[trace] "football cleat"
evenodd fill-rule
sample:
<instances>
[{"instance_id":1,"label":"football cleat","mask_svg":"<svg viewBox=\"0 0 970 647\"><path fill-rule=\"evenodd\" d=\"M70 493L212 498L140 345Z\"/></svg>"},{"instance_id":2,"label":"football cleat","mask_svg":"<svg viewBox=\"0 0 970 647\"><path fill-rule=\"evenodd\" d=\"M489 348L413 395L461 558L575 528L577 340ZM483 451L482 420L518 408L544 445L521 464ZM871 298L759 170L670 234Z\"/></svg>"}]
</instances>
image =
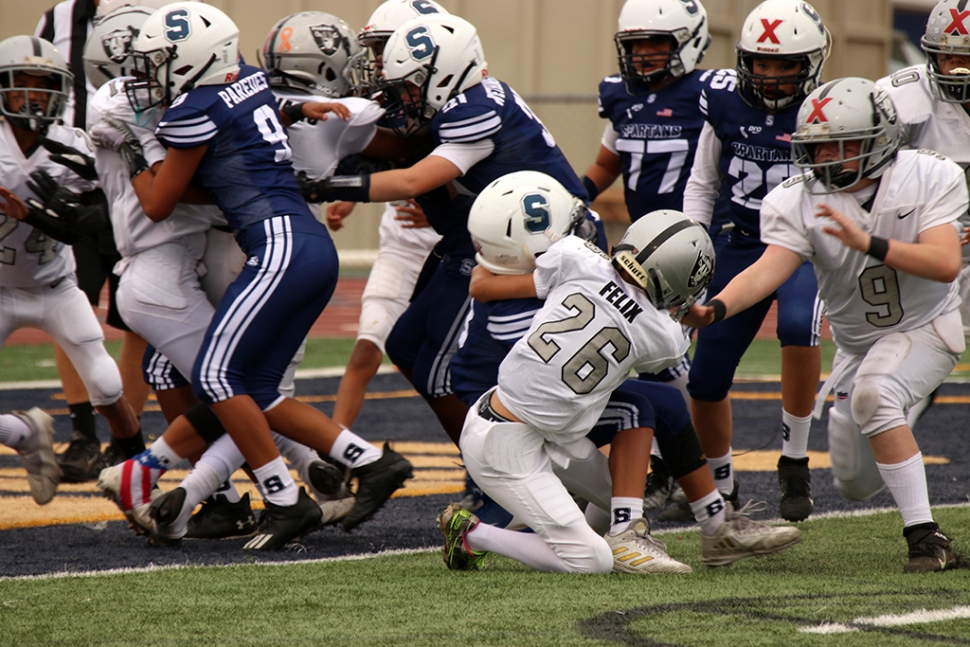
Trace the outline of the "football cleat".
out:
<instances>
[{"instance_id":1,"label":"football cleat","mask_svg":"<svg viewBox=\"0 0 970 647\"><path fill-rule=\"evenodd\" d=\"M200 510L189 519L184 539L230 539L251 537L257 533L258 527L250 505L250 496L248 492L237 502L231 504L224 495L217 494L202 502Z\"/></svg>"},{"instance_id":2,"label":"football cleat","mask_svg":"<svg viewBox=\"0 0 970 647\"><path fill-rule=\"evenodd\" d=\"M671 497L672 504L658 514L657 520L661 522L682 523L689 523L695 521L694 515L689 503L684 495L683 500L679 500L681 497L676 491ZM738 499L739 483L735 480L732 492L728 495L722 494L723 499L734 506L734 510L740 508ZM683 491L678 489L679 493L683 495Z\"/></svg>"},{"instance_id":3,"label":"football cleat","mask_svg":"<svg viewBox=\"0 0 970 647\"><path fill-rule=\"evenodd\" d=\"M790 526L771 526L763 522L752 520L750 514L764 508L765 504L753 504L749 501L742 509L736 510L733 505L728 505L726 511L726 521L711 536L701 532L702 562L708 566L721 566L728 565L743 558L778 553L800 542L803 536L798 529Z\"/></svg>"},{"instance_id":4,"label":"football cleat","mask_svg":"<svg viewBox=\"0 0 970 647\"><path fill-rule=\"evenodd\" d=\"M781 492L781 499L779 508L781 517L788 521L797 522L807 519L812 513L814 504L811 494L809 462L808 457L797 459L781 456L778 462L778 475Z\"/></svg>"},{"instance_id":5,"label":"football cleat","mask_svg":"<svg viewBox=\"0 0 970 647\"><path fill-rule=\"evenodd\" d=\"M674 479L667 469L666 465L662 458L656 455L651 455L650 460L651 470L647 478L643 501L644 510L662 509L669 500L675 486Z\"/></svg>"},{"instance_id":6,"label":"football cleat","mask_svg":"<svg viewBox=\"0 0 970 647\"><path fill-rule=\"evenodd\" d=\"M149 508L149 514L154 522L153 527L149 535L149 540L151 544L163 546L178 545L186 533L186 522L179 523L179 518L182 514L187 494L186 489L178 487L153 500Z\"/></svg>"},{"instance_id":7,"label":"football cleat","mask_svg":"<svg viewBox=\"0 0 970 647\"><path fill-rule=\"evenodd\" d=\"M449 570L478 570L482 568L488 553L472 551L465 541L465 535L472 530L480 523L477 516L461 507L460 503L451 503L446 509L437 516L436 521L445 539L445 544L443 548L443 559Z\"/></svg>"},{"instance_id":8,"label":"football cleat","mask_svg":"<svg viewBox=\"0 0 970 647\"><path fill-rule=\"evenodd\" d=\"M265 500L265 509L260 519L258 533L243 546L244 550L278 550L294 540L319 528L322 515L319 505L309 496L304 488L300 488L298 502L289 506L279 506Z\"/></svg>"},{"instance_id":9,"label":"football cleat","mask_svg":"<svg viewBox=\"0 0 970 647\"><path fill-rule=\"evenodd\" d=\"M38 504L45 505L55 496L58 483L61 479L61 473L52 445L54 433L53 418L39 408L35 407L27 411L17 411L12 413L30 427L31 433L15 450L19 455L26 472L31 495Z\"/></svg>"},{"instance_id":10,"label":"football cleat","mask_svg":"<svg viewBox=\"0 0 970 647\"><path fill-rule=\"evenodd\" d=\"M608 532L604 537L612 552L614 561L613 572L618 573L645 574L659 573L688 574L693 572L692 568L669 557L663 542L649 534L649 525L646 519L634 519L627 530L613 537Z\"/></svg>"},{"instance_id":11,"label":"football cleat","mask_svg":"<svg viewBox=\"0 0 970 647\"><path fill-rule=\"evenodd\" d=\"M79 483L91 481L97 479L101 470L105 466L103 462L100 443L96 440L87 438L74 431L67 449L56 458L62 472L62 481L66 483Z\"/></svg>"},{"instance_id":12,"label":"football cleat","mask_svg":"<svg viewBox=\"0 0 970 647\"><path fill-rule=\"evenodd\" d=\"M127 519L132 530L139 534L148 534L152 531L153 523L150 513L150 504L164 492L153 485L146 496L144 492L151 481L150 469L133 460L129 460L120 464L105 468L100 473L97 484L105 496L116 503Z\"/></svg>"},{"instance_id":13,"label":"football cleat","mask_svg":"<svg viewBox=\"0 0 970 647\"><path fill-rule=\"evenodd\" d=\"M121 463L131 457L126 456L123 449L118 444L112 440L105 449L102 455L102 463L103 467L110 467Z\"/></svg>"},{"instance_id":14,"label":"football cleat","mask_svg":"<svg viewBox=\"0 0 970 647\"><path fill-rule=\"evenodd\" d=\"M909 546L909 561L904 567L904 572L933 572L942 571L956 566L957 560L951 546L951 540L939 530L939 526L935 523L926 523L904 528L904 534Z\"/></svg>"},{"instance_id":15,"label":"football cleat","mask_svg":"<svg viewBox=\"0 0 970 647\"><path fill-rule=\"evenodd\" d=\"M371 518L377 510L381 508L395 491L403 486L405 481L413 477L413 465L400 454L390 449L389 444L385 443L382 456L376 461L352 470L352 474L358 481L355 505L343 519L341 525L345 531L349 531Z\"/></svg>"},{"instance_id":16,"label":"football cleat","mask_svg":"<svg viewBox=\"0 0 970 647\"><path fill-rule=\"evenodd\" d=\"M339 522L348 514L355 504L356 500L355 496L351 492L346 496L319 502L319 506L323 515L321 521L321 526L333 525Z\"/></svg>"},{"instance_id":17,"label":"football cleat","mask_svg":"<svg viewBox=\"0 0 970 647\"><path fill-rule=\"evenodd\" d=\"M308 477L309 483L314 490L321 495L329 496L336 495L341 489L345 480L345 473L343 469L331 463L320 460L315 460L308 467Z\"/></svg>"}]
</instances>

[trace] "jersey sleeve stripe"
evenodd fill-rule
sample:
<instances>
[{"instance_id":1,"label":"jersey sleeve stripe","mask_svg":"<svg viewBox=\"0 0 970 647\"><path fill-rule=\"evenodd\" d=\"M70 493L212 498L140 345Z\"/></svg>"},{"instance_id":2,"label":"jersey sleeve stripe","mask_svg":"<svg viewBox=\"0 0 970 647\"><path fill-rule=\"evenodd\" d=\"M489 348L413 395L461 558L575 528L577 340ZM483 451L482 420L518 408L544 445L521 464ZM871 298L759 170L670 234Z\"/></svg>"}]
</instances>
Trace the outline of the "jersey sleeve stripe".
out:
<instances>
[{"instance_id":1,"label":"jersey sleeve stripe","mask_svg":"<svg viewBox=\"0 0 970 647\"><path fill-rule=\"evenodd\" d=\"M496 115L494 118L482 123L465 128L454 129L449 127L448 129L442 128L439 132L440 140L444 143L450 142L454 143L471 142L487 138L501 130L502 126L501 119Z\"/></svg>"},{"instance_id":2,"label":"jersey sleeve stripe","mask_svg":"<svg viewBox=\"0 0 970 647\"><path fill-rule=\"evenodd\" d=\"M193 125L211 121L207 115L202 115L198 117L180 119L173 121L161 121L158 128L173 126L171 125Z\"/></svg>"},{"instance_id":3,"label":"jersey sleeve stripe","mask_svg":"<svg viewBox=\"0 0 970 647\"><path fill-rule=\"evenodd\" d=\"M487 112L467 119L445 123L440 127L443 129L459 127L463 127L472 124L484 121L493 117L497 114L493 109Z\"/></svg>"},{"instance_id":4,"label":"jersey sleeve stripe","mask_svg":"<svg viewBox=\"0 0 970 647\"><path fill-rule=\"evenodd\" d=\"M515 321L527 320L531 321L534 316L539 310L538 308L532 310L520 313L509 315L492 315L488 318L490 322L499 323L503 323Z\"/></svg>"}]
</instances>

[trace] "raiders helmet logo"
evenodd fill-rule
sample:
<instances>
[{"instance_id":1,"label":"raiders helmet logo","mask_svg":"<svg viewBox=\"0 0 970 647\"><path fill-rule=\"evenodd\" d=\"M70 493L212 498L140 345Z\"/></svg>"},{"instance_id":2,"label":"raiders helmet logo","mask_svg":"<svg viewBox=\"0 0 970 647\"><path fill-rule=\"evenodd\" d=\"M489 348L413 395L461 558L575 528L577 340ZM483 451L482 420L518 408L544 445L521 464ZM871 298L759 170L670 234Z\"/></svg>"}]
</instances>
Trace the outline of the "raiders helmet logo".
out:
<instances>
[{"instance_id":1,"label":"raiders helmet logo","mask_svg":"<svg viewBox=\"0 0 970 647\"><path fill-rule=\"evenodd\" d=\"M701 251L699 251L692 268L687 283L687 288L692 289L706 285L710 280L713 273L714 261L713 257Z\"/></svg>"},{"instance_id":2,"label":"raiders helmet logo","mask_svg":"<svg viewBox=\"0 0 970 647\"><path fill-rule=\"evenodd\" d=\"M123 62L129 56L131 49L131 43L138 37L138 30L132 29L119 29L105 35L102 39L102 43L106 56L113 62L119 64Z\"/></svg>"},{"instance_id":3,"label":"raiders helmet logo","mask_svg":"<svg viewBox=\"0 0 970 647\"><path fill-rule=\"evenodd\" d=\"M323 24L309 27L311 32L317 45L324 55L331 56L337 51L340 45L341 39L340 33L334 26Z\"/></svg>"}]
</instances>

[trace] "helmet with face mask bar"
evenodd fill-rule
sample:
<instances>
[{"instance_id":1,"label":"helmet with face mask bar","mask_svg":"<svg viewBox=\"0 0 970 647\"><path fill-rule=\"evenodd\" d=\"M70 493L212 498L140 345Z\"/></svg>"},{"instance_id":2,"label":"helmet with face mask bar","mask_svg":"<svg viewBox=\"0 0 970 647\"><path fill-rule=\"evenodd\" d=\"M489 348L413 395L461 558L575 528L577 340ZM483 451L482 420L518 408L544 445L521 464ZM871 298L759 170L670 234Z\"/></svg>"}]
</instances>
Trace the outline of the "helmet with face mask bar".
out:
<instances>
[{"instance_id":1,"label":"helmet with face mask bar","mask_svg":"<svg viewBox=\"0 0 970 647\"><path fill-rule=\"evenodd\" d=\"M738 89L741 96L749 105L763 110L776 111L798 103L819 85L823 65L831 48L831 35L812 6L801 0L767 0L754 9L744 22L740 39L736 46ZM797 74L765 77L754 72L755 59L770 59L801 65L801 69ZM794 91L790 94L783 93L782 86L794 85Z\"/></svg>"},{"instance_id":2,"label":"helmet with face mask bar","mask_svg":"<svg viewBox=\"0 0 970 647\"><path fill-rule=\"evenodd\" d=\"M21 129L42 132L62 116L66 106L74 78L60 52L48 41L32 36L21 35L12 37L0 42L0 110L10 123ZM48 86L35 88L18 85L18 76L23 79L24 75L46 79ZM31 95L35 96L43 93L48 97L45 106L31 101ZM13 111L11 101L15 96L21 99L19 110Z\"/></svg>"},{"instance_id":3,"label":"helmet with face mask bar","mask_svg":"<svg viewBox=\"0 0 970 647\"><path fill-rule=\"evenodd\" d=\"M894 158L900 145L900 128L895 108L891 100L880 87L870 80L850 77L826 83L808 96L798 112L796 130L792 137L794 165L810 171L820 181L809 185L813 193L822 194L834 193L850 187L863 178L879 178ZM839 151L837 159L826 161L815 161L817 146L832 142L838 143ZM845 142L858 141L860 146L859 154L851 157L845 156ZM846 170L845 162L859 161L857 170Z\"/></svg>"},{"instance_id":4,"label":"helmet with face mask bar","mask_svg":"<svg viewBox=\"0 0 970 647\"><path fill-rule=\"evenodd\" d=\"M614 266L625 271L635 284L644 290L655 307L661 310L671 310L678 318L683 317L713 277L715 255L712 243L705 228L678 210L658 210L642 216L631 225L613 250L612 258Z\"/></svg>"},{"instance_id":5,"label":"helmet with face mask bar","mask_svg":"<svg viewBox=\"0 0 970 647\"><path fill-rule=\"evenodd\" d=\"M700 62L706 49L711 42L706 11L698 0L626 0L618 20L618 30L614 37L619 63L620 73L630 95L643 95L667 79L680 77L693 71ZM632 49L635 42L646 39L667 39L670 43L670 51L653 54L634 54ZM648 73L640 72L635 65L651 59L662 60L664 67Z\"/></svg>"},{"instance_id":6,"label":"helmet with face mask bar","mask_svg":"<svg viewBox=\"0 0 970 647\"><path fill-rule=\"evenodd\" d=\"M921 39L921 46L927 58L927 66L934 94L942 101L952 103L970 103L970 64L952 69L948 73L944 73L939 66L939 56L944 55L956 55L970 57L970 12L967 8L968 0L942 0L933 7L928 18L924 35Z\"/></svg>"}]
</instances>

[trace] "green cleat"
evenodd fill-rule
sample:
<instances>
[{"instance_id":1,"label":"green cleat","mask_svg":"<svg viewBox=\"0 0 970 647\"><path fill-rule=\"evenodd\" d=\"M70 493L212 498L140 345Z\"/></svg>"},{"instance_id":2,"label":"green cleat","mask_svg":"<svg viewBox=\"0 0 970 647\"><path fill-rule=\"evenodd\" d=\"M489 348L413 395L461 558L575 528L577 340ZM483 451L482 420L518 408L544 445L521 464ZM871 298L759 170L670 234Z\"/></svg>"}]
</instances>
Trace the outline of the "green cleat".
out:
<instances>
[{"instance_id":1,"label":"green cleat","mask_svg":"<svg viewBox=\"0 0 970 647\"><path fill-rule=\"evenodd\" d=\"M476 552L469 549L465 541L465 535L472 530L480 523L477 516L461 507L459 503L452 503L443 512L439 514L436 520L445 538L445 544L443 550L443 559L450 570L478 570L482 568L488 552Z\"/></svg>"}]
</instances>

